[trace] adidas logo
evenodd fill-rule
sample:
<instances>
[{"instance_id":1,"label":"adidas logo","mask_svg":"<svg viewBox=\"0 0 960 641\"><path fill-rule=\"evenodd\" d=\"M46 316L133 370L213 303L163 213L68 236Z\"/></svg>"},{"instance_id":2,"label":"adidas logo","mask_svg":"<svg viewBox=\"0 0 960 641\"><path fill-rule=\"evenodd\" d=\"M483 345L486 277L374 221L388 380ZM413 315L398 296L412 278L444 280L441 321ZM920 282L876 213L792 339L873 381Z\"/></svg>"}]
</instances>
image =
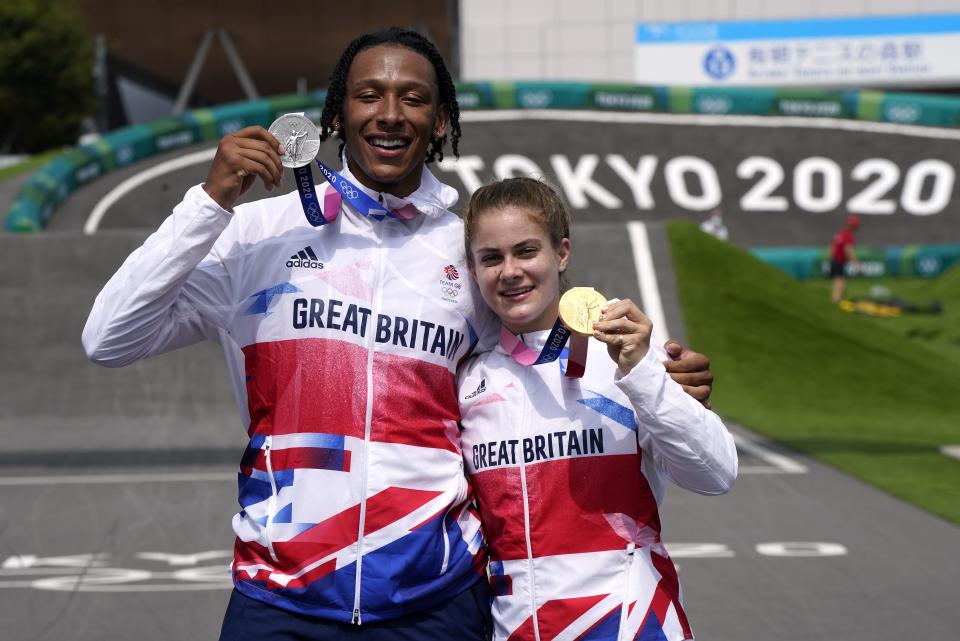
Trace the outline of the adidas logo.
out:
<instances>
[{"instance_id":1,"label":"adidas logo","mask_svg":"<svg viewBox=\"0 0 960 641\"><path fill-rule=\"evenodd\" d=\"M318 258L310 245L306 247L290 257L286 264L287 267L299 267L317 269L323 269L324 265Z\"/></svg>"},{"instance_id":2,"label":"adidas logo","mask_svg":"<svg viewBox=\"0 0 960 641\"><path fill-rule=\"evenodd\" d=\"M464 398L464 400L468 400L473 398L477 396L486 391L486 387L485 378L483 378L480 383L476 390L471 393Z\"/></svg>"}]
</instances>

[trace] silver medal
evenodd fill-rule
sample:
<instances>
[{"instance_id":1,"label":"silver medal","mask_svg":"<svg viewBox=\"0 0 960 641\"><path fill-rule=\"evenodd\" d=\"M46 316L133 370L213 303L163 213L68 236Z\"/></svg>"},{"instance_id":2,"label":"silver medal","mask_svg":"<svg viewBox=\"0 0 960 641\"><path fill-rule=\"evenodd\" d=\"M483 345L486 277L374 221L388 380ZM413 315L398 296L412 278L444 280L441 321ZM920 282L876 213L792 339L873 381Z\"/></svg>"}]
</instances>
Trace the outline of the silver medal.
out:
<instances>
[{"instance_id":1,"label":"silver medal","mask_svg":"<svg viewBox=\"0 0 960 641\"><path fill-rule=\"evenodd\" d=\"M281 162L285 167L294 168L306 165L314 159L318 152L320 144L319 133L315 125L305 116L298 114L285 114L274 121L269 128L269 132L279 141L283 148Z\"/></svg>"}]
</instances>

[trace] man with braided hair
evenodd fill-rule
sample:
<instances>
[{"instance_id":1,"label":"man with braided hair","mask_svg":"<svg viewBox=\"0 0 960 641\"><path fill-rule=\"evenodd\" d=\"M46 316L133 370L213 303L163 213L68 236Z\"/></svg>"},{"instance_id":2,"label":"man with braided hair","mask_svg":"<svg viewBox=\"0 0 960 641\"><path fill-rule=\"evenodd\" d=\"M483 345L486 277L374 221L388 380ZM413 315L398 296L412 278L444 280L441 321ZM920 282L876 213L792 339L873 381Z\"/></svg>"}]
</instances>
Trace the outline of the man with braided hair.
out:
<instances>
[{"instance_id":1,"label":"man with braided hair","mask_svg":"<svg viewBox=\"0 0 960 641\"><path fill-rule=\"evenodd\" d=\"M441 56L427 39L411 31L391 29L358 37L348 45L333 73L321 124L321 138L340 135L344 169L331 177L344 191L325 184L307 186L322 196L324 225L309 225L297 192L233 207L259 176L269 191L281 184L281 144L262 127L249 127L222 138L204 184L191 188L169 218L125 262L97 298L82 337L89 359L113 367L210 338L221 343L249 438L238 476L240 511L232 521L237 538L232 569L234 587L220 639L422 639L479 640L490 636L489 593L485 577L485 545L463 467L457 423L459 416L455 379L457 365L479 344L495 341L496 323L468 280L460 219L449 211L458 193L436 179L424 164L441 157L448 138L456 156L460 130L455 88ZM711 379L705 357L692 353L677 362L685 381L706 399ZM379 219L354 205L358 192L391 213Z\"/></svg>"},{"instance_id":2,"label":"man with braided hair","mask_svg":"<svg viewBox=\"0 0 960 641\"><path fill-rule=\"evenodd\" d=\"M428 60L434 69L440 109L445 112L449 125L451 147L455 157L459 157L459 140L461 136L459 107L456 97L456 88L442 57L433 45L424 37L414 32L396 29L363 35L352 41L342 55L330 78L327 96L321 118L320 140L324 141L334 132L338 130L347 88L347 76L358 52L377 46L401 46L414 50ZM445 134L431 138L425 157L425 163L443 160L443 148L446 141ZM338 153L343 154L347 141L345 135L341 140Z\"/></svg>"}]
</instances>

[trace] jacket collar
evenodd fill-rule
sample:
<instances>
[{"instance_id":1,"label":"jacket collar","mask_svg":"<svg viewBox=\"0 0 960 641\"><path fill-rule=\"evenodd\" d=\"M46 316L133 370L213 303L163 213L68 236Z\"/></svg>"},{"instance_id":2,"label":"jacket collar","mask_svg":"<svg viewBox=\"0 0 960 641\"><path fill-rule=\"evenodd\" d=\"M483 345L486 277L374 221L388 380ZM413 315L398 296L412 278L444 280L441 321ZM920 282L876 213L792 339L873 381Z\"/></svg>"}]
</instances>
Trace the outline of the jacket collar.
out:
<instances>
[{"instance_id":1,"label":"jacket collar","mask_svg":"<svg viewBox=\"0 0 960 641\"><path fill-rule=\"evenodd\" d=\"M350 171L347 160L346 148L342 157L342 175L376 201L381 202L389 209L399 210L408 205L412 205L423 215L433 218L443 215L457 202L459 195L455 189L439 181L429 170L425 164L422 170L420 185L417 190L403 199L384 192L379 192L368 188L359 181Z\"/></svg>"},{"instance_id":2,"label":"jacket collar","mask_svg":"<svg viewBox=\"0 0 960 641\"><path fill-rule=\"evenodd\" d=\"M543 349L552 330L546 329L528 332L517 335L522 343L531 349L538 352ZM505 348L502 341L498 340L495 350L506 355L510 356L510 351ZM501 324L499 332L508 331Z\"/></svg>"}]
</instances>

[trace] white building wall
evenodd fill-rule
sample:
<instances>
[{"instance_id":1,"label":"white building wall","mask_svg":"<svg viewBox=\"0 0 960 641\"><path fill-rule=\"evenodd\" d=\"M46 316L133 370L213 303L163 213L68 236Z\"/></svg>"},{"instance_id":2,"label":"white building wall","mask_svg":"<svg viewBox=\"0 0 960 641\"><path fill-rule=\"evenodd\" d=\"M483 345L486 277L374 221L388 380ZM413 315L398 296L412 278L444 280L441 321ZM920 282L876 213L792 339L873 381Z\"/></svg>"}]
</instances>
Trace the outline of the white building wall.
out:
<instances>
[{"instance_id":1,"label":"white building wall","mask_svg":"<svg viewBox=\"0 0 960 641\"><path fill-rule=\"evenodd\" d=\"M512 0L460 0L461 42L461 79L467 80L571 80L633 82L633 53L635 25L640 22L774 19L960 12L960 0Z\"/></svg>"}]
</instances>

